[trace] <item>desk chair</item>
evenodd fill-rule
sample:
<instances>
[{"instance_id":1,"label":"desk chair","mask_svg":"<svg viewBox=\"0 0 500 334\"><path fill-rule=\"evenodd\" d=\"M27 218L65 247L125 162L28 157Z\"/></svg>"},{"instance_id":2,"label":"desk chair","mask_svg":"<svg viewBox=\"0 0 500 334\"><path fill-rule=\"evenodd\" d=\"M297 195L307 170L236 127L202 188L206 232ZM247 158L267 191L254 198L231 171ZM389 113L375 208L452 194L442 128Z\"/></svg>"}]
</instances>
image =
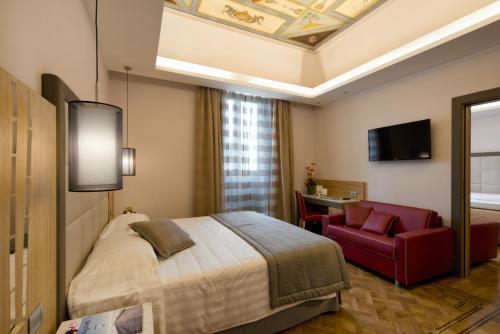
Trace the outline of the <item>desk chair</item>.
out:
<instances>
[{"instance_id":1,"label":"desk chair","mask_svg":"<svg viewBox=\"0 0 500 334\"><path fill-rule=\"evenodd\" d=\"M304 199L302 195L299 191L295 191L295 192L299 214L299 227L304 228L306 228L306 223L309 222L316 222L320 224L322 224L322 219L323 213L317 212L308 212L305 205Z\"/></svg>"}]
</instances>

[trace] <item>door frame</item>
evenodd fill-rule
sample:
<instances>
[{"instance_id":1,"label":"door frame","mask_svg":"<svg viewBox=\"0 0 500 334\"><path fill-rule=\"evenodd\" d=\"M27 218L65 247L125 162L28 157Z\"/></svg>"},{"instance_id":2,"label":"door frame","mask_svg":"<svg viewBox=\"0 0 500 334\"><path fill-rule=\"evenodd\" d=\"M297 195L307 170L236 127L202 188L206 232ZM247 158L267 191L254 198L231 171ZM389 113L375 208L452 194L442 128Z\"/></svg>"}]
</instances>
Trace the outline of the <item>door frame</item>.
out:
<instances>
[{"instance_id":1,"label":"door frame","mask_svg":"<svg viewBox=\"0 0 500 334\"><path fill-rule=\"evenodd\" d=\"M500 99L500 87L452 98L452 149L451 204L452 228L454 229L456 238L455 249L455 274L460 277L464 277L469 276L470 270L470 261L469 257L470 251L470 174L471 142L471 116L470 105L483 103Z\"/></svg>"}]
</instances>

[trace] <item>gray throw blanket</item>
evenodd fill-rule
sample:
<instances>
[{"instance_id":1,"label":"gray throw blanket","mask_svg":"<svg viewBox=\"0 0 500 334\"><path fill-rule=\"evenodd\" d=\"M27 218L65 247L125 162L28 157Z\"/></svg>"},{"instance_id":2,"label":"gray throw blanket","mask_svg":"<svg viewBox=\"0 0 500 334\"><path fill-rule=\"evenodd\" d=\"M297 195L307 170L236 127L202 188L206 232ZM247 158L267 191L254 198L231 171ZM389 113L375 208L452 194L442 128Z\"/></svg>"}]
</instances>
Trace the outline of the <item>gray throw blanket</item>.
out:
<instances>
[{"instance_id":1,"label":"gray throw blanket","mask_svg":"<svg viewBox=\"0 0 500 334\"><path fill-rule=\"evenodd\" d=\"M271 308L302 301L327 295L341 290L350 289L351 285L342 251L339 245L330 239L320 236L279 220L254 212L246 211L212 214L213 218L237 234L257 250L266 260L268 264Z\"/></svg>"}]
</instances>

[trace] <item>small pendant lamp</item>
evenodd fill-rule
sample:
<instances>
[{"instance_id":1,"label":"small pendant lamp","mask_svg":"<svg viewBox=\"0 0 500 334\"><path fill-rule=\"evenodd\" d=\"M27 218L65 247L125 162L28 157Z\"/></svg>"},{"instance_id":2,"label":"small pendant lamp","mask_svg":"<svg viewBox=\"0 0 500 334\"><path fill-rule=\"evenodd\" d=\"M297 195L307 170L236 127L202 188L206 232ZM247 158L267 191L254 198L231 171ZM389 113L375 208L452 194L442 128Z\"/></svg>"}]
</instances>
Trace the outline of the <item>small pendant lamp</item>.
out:
<instances>
[{"instance_id":1,"label":"small pendant lamp","mask_svg":"<svg viewBox=\"0 0 500 334\"><path fill-rule=\"evenodd\" d=\"M76 192L88 192L109 191L122 189L122 109L116 106L98 102L98 89L99 75L98 52L98 0L95 0L95 23L96 57L95 101L73 101L68 103L68 116L69 120L68 133L68 151L69 191Z\"/></svg>"},{"instance_id":2,"label":"small pendant lamp","mask_svg":"<svg viewBox=\"0 0 500 334\"><path fill-rule=\"evenodd\" d=\"M130 65L123 68L126 70L126 111L127 115L126 120L126 147L122 149L122 176L136 176L136 164L135 162L136 152L135 148L128 148L129 134L128 128L130 111L129 110L129 72L131 69Z\"/></svg>"}]
</instances>

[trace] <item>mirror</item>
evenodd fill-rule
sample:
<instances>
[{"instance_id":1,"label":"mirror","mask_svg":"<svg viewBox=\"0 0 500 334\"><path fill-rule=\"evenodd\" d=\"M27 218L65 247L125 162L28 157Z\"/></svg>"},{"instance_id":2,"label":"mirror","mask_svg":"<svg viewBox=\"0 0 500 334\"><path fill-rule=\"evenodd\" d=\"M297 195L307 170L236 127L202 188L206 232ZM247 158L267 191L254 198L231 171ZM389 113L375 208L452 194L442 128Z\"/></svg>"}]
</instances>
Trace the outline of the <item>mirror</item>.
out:
<instances>
[{"instance_id":1,"label":"mirror","mask_svg":"<svg viewBox=\"0 0 500 334\"><path fill-rule=\"evenodd\" d=\"M13 328L16 323L16 248L16 205L16 178L17 156L17 115L18 117L17 108L17 97L16 86L14 82L11 83L12 113L12 120L11 135L12 143L11 174L10 214L10 228L9 239L10 243L9 262L9 276L10 306L10 327Z\"/></svg>"},{"instance_id":2,"label":"mirror","mask_svg":"<svg viewBox=\"0 0 500 334\"><path fill-rule=\"evenodd\" d=\"M470 143L471 147L470 166L470 228L470 266L480 266L490 260L496 261L500 260L498 244L500 243L500 236L498 231L500 220L500 144L498 140L498 134L500 130L500 100L471 105L470 127L471 131Z\"/></svg>"},{"instance_id":3,"label":"mirror","mask_svg":"<svg viewBox=\"0 0 500 334\"><path fill-rule=\"evenodd\" d=\"M28 267L28 241L30 214L31 168L31 149L32 139L31 116L31 102L29 93L23 96L22 105L18 105L19 99L16 88L16 84L11 82L12 114L11 134L12 144L11 148L10 205L9 259L10 325L10 330L27 317L27 300L28 294L27 289Z\"/></svg>"}]
</instances>

